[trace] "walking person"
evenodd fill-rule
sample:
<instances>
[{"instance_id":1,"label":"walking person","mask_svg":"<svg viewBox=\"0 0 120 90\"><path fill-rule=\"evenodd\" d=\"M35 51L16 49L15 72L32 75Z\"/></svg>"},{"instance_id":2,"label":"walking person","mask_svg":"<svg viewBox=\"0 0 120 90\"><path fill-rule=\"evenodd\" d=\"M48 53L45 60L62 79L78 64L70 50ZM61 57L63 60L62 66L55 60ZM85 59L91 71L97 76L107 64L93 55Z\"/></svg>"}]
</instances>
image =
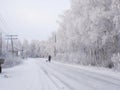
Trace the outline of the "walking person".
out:
<instances>
[{"instance_id":1,"label":"walking person","mask_svg":"<svg viewBox=\"0 0 120 90\"><path fill-rule=\"evenodd\" d=\"M48 61L51 62L51 55L48 56Z\"/></svg>"}]
</instances>

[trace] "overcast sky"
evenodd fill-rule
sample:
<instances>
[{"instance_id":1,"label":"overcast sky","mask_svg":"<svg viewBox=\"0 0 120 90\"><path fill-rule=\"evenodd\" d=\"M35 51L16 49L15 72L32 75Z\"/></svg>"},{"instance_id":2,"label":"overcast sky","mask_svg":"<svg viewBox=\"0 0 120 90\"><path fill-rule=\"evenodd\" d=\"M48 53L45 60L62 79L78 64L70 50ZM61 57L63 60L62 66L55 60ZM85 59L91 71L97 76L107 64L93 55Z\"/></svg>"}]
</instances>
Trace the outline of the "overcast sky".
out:
<instances>
[{"instance_id":1,"label":"overcast sky","mask_svg":"<svg viewBox=\"0 0 120 90\"><path fill-rule=\"evenodd\" d=\"M9 34L15 34L19 35L19 38L23 40L24 39L33 40L37 39L42 40L47 40L49 36L50 36L53 31L56 31L58 26L57 25L56 20L58 20L58 15L60 15L66 10L70 7L70 3L69 0L0 0L0 17L2 17L4 18L4 22L2 19L2 23L7 27L6 30Z\"/></svg>"}]
</instances>

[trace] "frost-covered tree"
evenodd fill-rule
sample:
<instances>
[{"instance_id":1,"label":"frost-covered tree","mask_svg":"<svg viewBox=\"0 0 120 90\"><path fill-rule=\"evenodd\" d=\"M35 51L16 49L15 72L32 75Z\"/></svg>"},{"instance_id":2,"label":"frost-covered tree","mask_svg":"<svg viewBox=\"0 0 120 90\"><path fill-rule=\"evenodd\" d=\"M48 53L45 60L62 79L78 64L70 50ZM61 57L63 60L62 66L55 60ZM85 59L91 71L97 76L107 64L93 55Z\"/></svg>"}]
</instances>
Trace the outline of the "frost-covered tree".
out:
<instances>
[{"instance_id":1,"label":"frost-covered tree","mask_svg":"<svg viewBox=\"0 0 120 90\"><path fill-rule=\"evenodd\" d=\"M65 60L74 62L78 63L87 64L107 66L112 62L111 60L111 56L115 53L116 53L120 52L120 48L119 50L120 44L120 28L119 30L120 24L120 1L118 0L75 0L71 0L71 8L64 13L64 14L60 16L59 28L57 34L57 45L56 43L58 57L65 57Z\"/></svg>"},{"instance_id":2,"label":"frost-covered tree","mask_svg":"<svg viewBox=\"0 0 120 90\"><path fill-rule=\"evenodd\" d=\"M49 56L48 55L48 51L50 51L48 49L49 45L48 47L48 43L49 42L45 41L34 40L29 43L28 42L27 40L24 40L21 48L21 56L24 58L32 57L33 58L41 58Z\"/></svg>"},{"instance_id":3,"label":"frost-covered tree","mask_svg":"<svg viewBox=\"0 0 120 90\"><path fill-rule=\"evenodd\" d=\"M26 58L29 57L29 42L26 40L24 40L22 44L21 50L21 54L22 58Z\"/></svg>"}]
</instances>

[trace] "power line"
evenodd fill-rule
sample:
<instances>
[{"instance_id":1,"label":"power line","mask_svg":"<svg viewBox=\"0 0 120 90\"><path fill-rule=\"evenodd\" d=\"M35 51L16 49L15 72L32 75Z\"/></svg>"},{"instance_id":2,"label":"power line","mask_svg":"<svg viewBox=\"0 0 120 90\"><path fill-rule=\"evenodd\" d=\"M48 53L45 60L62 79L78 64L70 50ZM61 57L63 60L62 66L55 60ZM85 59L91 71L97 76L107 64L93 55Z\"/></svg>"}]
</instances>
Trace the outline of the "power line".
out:
<instances>
[{"instance_id":1,"label":"power line","mask_svg":"<svg viewBox=\"0 0 120 90\"><path fill-rule=\"evenodd\" d=\"M0 14L0 23L2 26L0 28L0 33L1 31L3 35L5 35L9 34L7 31L12 29L7 26L9 26L7 22L7 20L5 20L5 19L1 13Z\"/></svg>"},{"instance_id":2,"label":"power line","mask_svg":"<svg viewBox=\"0 0 120 90\"><path fill-rule=\"evenodd\" d=\"M10 39L11 42L11 45L12 51L11 51L14 56L14 40L18 39L18 37L17 39L18 35L6 35L7 43ZM7 44L7 50L8 48L8 42Z\"/></svg>"}]
</instances>

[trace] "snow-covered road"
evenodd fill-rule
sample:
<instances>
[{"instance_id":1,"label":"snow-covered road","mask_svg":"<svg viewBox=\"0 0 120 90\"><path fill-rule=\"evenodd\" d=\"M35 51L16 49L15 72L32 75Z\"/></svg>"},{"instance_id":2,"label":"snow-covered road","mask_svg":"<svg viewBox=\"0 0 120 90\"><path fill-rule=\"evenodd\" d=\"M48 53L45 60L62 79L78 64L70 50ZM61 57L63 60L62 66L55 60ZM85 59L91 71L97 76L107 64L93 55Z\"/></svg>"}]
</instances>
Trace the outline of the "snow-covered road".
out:
<instances>
[{"instance_id":1,"label":"snow-covered road","mask_svg":"<svg viewBox=\"0 0 120 90\"><path fill-rule=\"evenodd\" d=\"M2 75L0 75L0 90L120 90L120 80L119 76L115 75L112 73L108 71L104 71L107 72L108 72L108 74L103 72L95 72L95 70L90 69L86 69L71 65L67 65L59 63L53 62L51 63L47 62L43 59L38 59L34 60L32 59L28 59L23 65L13 68L5 70L4 71ZM119 73L116 74L120 75ZM112 75L109 75L110 74Z\"/></svg>"}]
</instances>

